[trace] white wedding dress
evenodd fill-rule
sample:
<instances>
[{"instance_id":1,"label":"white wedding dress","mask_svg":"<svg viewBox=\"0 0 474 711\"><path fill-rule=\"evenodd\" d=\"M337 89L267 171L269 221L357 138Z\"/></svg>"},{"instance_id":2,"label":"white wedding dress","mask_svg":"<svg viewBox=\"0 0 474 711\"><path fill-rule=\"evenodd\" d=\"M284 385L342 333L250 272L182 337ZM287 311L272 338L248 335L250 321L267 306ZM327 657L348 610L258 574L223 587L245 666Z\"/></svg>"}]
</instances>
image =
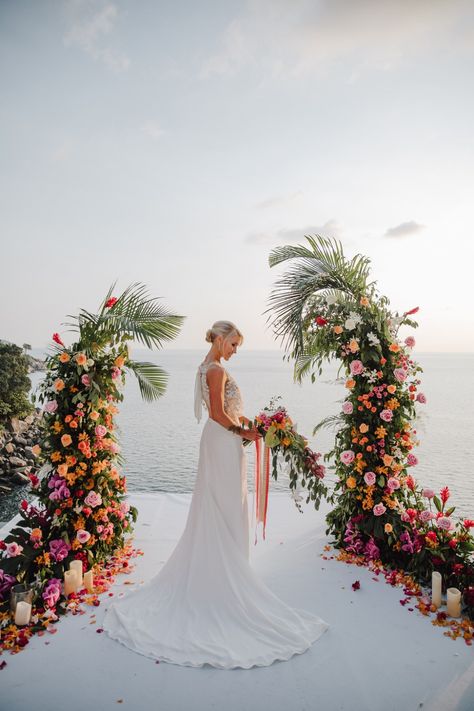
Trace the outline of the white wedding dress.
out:
<instances>
[{"instance_id":1,"label":"white wedding dress","mask_svg":"<svg viewBox=\"0 0 474 711\"><path fill-rule=\"evenodd\" d=\"M109 606L102 626L110 636L136 652L158 660L186 666L199 667L205 664L222 669L238 667L266 666L277 660L285 660L308 649L330 626L320 618L306 611L291 608L271 591L256 574L249 563L249 523L245 453L241 438L210 418L205 423L201 438L197 476L184 532L166 563L152 579L126 596ZM238 423L238 417L243 414L240 391L233 378L227 373L224 408L229 417ZM209 364L202 364L197 372L195 410L199 420L202 399L209 412L209 392L206 377Z\"/></svg>"}]
</instances>

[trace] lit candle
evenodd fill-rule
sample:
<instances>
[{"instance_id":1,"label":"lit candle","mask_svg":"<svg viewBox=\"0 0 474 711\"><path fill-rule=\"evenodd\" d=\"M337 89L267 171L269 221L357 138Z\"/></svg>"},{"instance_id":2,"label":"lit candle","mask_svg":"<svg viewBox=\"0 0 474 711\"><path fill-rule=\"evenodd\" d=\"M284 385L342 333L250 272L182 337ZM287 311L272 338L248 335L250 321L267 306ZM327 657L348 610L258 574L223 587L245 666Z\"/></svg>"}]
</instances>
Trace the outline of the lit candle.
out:
<instances>
[{"instance_id":1,"label":"lit candle","mask_svg":"<svg viewBox=\"0 0 474 711\"><path fill-rule=\"evenodd\" d=\"M83 565L81 560L73 560L70 564L69 569L75 571L77 580L78 589L81 589L83 585Z\"/></svg>"},{"instance_id":2,"label":"lit candle","mask_svg":"<svg viewBox=\"0 0 474 711\"><path fill-rule=\"evenodd\" d=\"M66 597L70 594L76 592L78 587L76 571L74 570L67 570L64 574L64 593Z\"/></svg>"},{"instance_id":3,"label":"lit candle","mask_svg":"<svg viewBox=\"0 0 474 711\"><path fill-rule=\"evenodd\" d=\"M84 586L86 587L87 591L92 592L93 590L93 573L91 569L84 574Z\"/></svg>"},{"instance_id":4,"label":"lit candle","mask_svg":"<svg viewBox=\"0 0 474 711\"><path fill-rule=\"evenodd\" d=\"M31 604L24 601L19 601L16 606L15 615L15 624L19 626L22 625L26 625L30 622L32 608Z\"/></svg>"},{"instance_id":5,"label":"lit candle","mask_svg":"<svg viewBox=\"0 0 474 711\"><path fill-rule=\"evenodd\" d=\"M432 604L436 605L438 609L441 605L442 575L437 571L432 571Z\"/></svg>"},{"instance_id":6,"label":"lit candle","mask_svg":"<svg viewBox=\"0 0 474 711\"><path fill-rule=\"evenodd\" d=\"M461 617L461 593L459 589L453 588L447 588L447 614L452 617Z\"/></svg>"}]
</instances>

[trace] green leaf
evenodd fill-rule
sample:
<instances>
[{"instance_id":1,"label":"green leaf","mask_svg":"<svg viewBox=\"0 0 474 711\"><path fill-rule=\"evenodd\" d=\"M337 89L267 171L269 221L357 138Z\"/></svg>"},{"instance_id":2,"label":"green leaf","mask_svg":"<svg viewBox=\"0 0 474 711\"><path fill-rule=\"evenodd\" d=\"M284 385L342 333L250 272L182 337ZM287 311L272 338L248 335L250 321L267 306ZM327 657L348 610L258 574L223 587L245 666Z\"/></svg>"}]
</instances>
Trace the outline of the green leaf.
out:
<instances>
[{"instance_id":1,"label":"green leaf","mask_svg":"<svg viewBox=\"0 0 474 711\"><path fill-rule=\"evenodd\" d=\"M442 505L440 500L436 495L433 497L433 501L435 505L435 506L439 512L442 512Z\"/></svg>"}]
</instances>

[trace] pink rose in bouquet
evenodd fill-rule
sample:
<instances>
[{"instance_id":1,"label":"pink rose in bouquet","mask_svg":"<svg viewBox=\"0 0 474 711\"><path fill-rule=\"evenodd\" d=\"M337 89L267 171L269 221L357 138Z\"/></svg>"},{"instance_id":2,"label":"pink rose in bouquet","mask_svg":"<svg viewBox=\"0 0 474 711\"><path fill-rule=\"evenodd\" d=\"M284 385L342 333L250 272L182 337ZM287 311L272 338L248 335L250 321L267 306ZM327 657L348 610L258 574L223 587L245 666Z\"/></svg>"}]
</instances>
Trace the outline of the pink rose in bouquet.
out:
<instances>
[{"instance_id":1,"label":"pink rose in bouquet","mask_svg":"<svg viewBox=\"0 0 474 711\"><path fill-rule=\"evenodd\" d=\"M354 461L355 457L355 453L351 450L346 450L341 453L340 458L341 462L345 464L346 466L351 464Z\"/></svg>"}]
</instances>

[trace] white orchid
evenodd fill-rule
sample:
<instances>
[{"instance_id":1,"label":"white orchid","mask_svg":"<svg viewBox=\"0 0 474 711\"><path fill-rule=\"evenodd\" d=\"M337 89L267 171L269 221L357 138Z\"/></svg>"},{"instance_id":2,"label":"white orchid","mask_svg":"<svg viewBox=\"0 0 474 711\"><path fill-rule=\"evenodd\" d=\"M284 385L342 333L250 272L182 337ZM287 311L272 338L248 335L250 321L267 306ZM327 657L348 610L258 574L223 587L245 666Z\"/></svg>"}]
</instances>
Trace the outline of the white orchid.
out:
<instances>
[{"instance_id":1,"label":"white orchid","mask_svg":"<svg viewBox=\"0 0 474 711\"><path fill-rule=\"evenodd\" d=\"M372 333L374 332L369 332L367 335L369 342L372 346L379 345L380 343L380 341L376 334Z\"/></svg>"}]
</instances>

